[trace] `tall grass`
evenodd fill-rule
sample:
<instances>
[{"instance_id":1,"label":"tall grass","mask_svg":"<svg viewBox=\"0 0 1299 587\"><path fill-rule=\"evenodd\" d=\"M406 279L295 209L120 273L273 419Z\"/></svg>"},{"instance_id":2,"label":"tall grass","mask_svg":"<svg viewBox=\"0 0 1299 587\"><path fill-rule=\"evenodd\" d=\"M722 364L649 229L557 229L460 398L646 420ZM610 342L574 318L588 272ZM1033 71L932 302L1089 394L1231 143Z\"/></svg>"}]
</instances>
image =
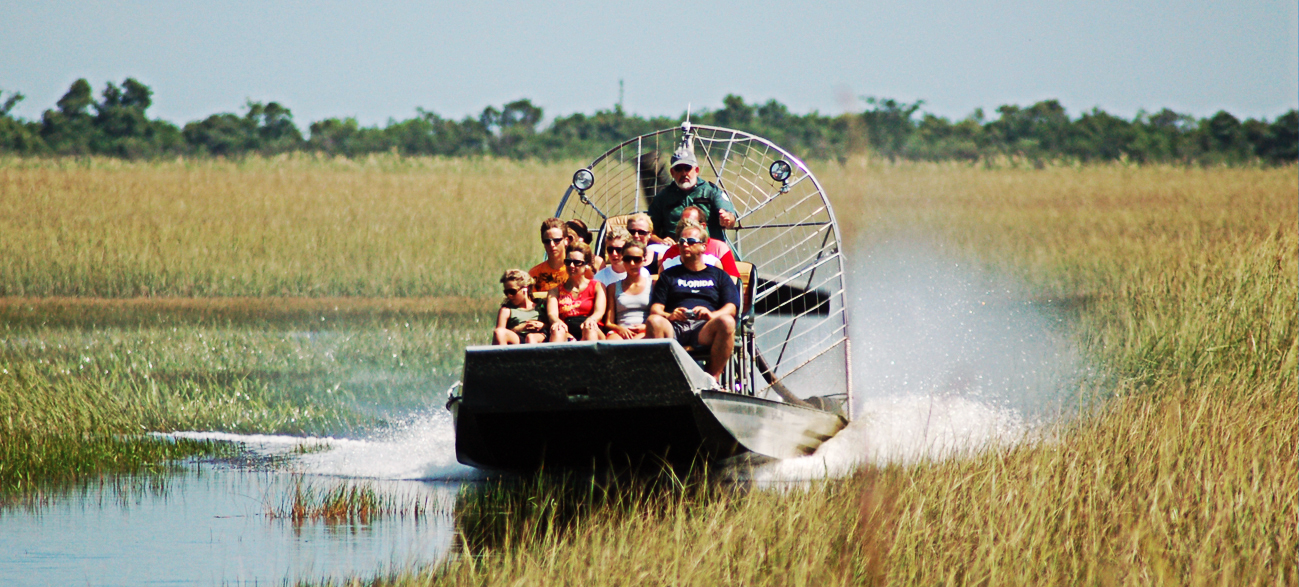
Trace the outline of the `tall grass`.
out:
<instances>
[{"instance_id":1,"label":"tall grass","mask_svg":"<svg viewBox=\"0 0 1299 587\"><path fill-rule=\"evenodd\" d=\"M985 171L954 166L857 164L823 172L841 219L865 251L889 239L930 239L955 259L981 263L1024 285L1031 295L1076 299L1073 336L1088 356L1111 374L1102 407L1058 426L1040 443L987 449L958 459L864 468L848 479L816 482L803 489L729 494L685 508L595 508L555 538L522 541L491 556L459 559L432 573L391 578L394 583L727 584L1296 584L1299 510L1299 396L1296 392L1296 303L1299 248L1299 184L1294 167L1274 171L1104 167Z\"/></svg>"},{"instance_id":2,"label":"tall grass","mask_svg":"<svg viewBox=\"0 0 1299 587\"><path fill-rule=\"evenodd\" d=\"M857 159L842 165L813 165L833 199L852 254L865 254L891 240L926 240L956 261L980 264L1033 297L1071 300L1070 337L1106 373L1103 404L1055 428L1042 442L989 448L957 459L864 467L851 477L780 490L710 492L662 486L597 494L571 480L530 488L488 488L463 500L460 515L467 554L435 569L373 580L378 583L521 584L950 584L1295 584L1299 493L1296 310L1299 274L1299 177L1294 166L1271 170L1108 166L988 170L949 164L889 164ZM535 223L549 213L571 170L571 165L383 158L345 162L298 157L233 163L7 162L0 166L0 282L8 295L41 296L467 296L490 308L498 271L536 259ZM332 373L324 353L281 330L278 338L229 328L239 320L224 314L204 324L152 321L142 309L136 326L122 326L101 310L39 310L65 318L45 322L23 317L17 302L8 305L0 394L30 422L113 422L124 429L203 421L212 428L239 427L237 414L274 428L273 409L228 400L231 391L264 399L277 393L260 375L222 379L220 373ZM466 318L452 338L372 335L350 352L367 363L455 370L455 359L417 359L446 344L452 357L480 332ZM87 407L45 399L65 390L93 405L156 405L155 416L125 408L109 418ZM123 359L126 350L168 357L176 376L142 378L139 358ZM202 421L177 415L218 397ZM112 364L107 375L83 366ZM306 410L310 402L272 401ZM290 396L319 398L319 388Z\"/></svg>"},{"instance_id":3,"label":"tall grass","mask_svg":"<svg viewBox=\"0 0 1299 587\"><path fill-rule=\"evenodd\" d=\"M202 300L190 300L177 309L175 301L26 300L0 308L0 397L0 491L24 492L47 480L55 481L111 472L144 470L163 461L218 449L213 444L174 442L141 436L147 432L185 430L336 434L382 425L387 417L441 404L440 391L458 376L459 350L467 343L483 341L485 329L474 306L461 313L448 313L427 302L384 305L348 300L307 313L297 304L277 315L274 304L247 304L231 309L220 299L205 307Z\"/></svg>"},{"instance_id":4,"label":"tall grass","mask_svg":"<svg viewBox=\"0 0 1299 587\"><path fill-rule=\"evenodd\" d=\"M482 296L488 294L501 270L541 256L536 236L540 220L552 212L574 166L491 160L379 157L355 161L294 156L270 160L134 163L105 161L36 163L25 160L0 160L0 293L4 296L77 296L128 297L144 295L185 296Z\"/></svg>"},{"instance_id":5,"label":"tall grass","mask_svg":"<svg viewBox=\"0 0 1299 587\"><path fill-rule=\"evenodd\" d=\"M269 502L265 504L266 515L273 519L286 519L295 524L318 522L329 524L367 524L380 517L409 517L416 520L435 514L441 506L428 496L393 495L376 488L372 483L344 481L325 488L298 478L291 491L281 496L278 503Z\"/></svg>"}]
</instances>

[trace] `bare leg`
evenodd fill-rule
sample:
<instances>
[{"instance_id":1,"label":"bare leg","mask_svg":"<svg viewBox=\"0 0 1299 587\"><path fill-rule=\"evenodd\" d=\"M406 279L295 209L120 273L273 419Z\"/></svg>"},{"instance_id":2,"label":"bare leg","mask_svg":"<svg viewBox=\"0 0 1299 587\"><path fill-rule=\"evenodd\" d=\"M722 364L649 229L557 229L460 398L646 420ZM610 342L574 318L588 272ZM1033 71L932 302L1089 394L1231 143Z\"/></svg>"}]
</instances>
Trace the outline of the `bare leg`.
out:
<instances>
[{"instance_id":1,"label":"bare leg","mask_svg":"<svg viewBox=\"0 0 1299 587\"><path fill-rule=\"evenodd\" d=\"M528 333L526 336L526 343L531 344L541 343L546 341L546 336L541 333Z\"/></svg>"},{"instance_id":2,"label":"bare leg","mask_svg":"<svg viewBox=\"0 0 1299 587\"><path fill-rule=\"evenodd\" d=\"M616 331L611 331L605 335L605 340L612 341L618 341L623 340L622 336Z\"/></svg>"},{"instance_id":3,"label":"bare leg","mask_svg":"<svg viewBox=\"0 0 1299 587\"><path fill-rule=\"evenodd\" d=\"M706 371L715 378L719 378L733 352L735 321L731 316L715 316L706 323L701 329L698 337L700 346L710 346L710 357Z\"/></svg>"},{"instance_id":4,"label":"bare leg","mask_svg":"<svg viewBox=\"0 0 1299 587\"><path fill-rule=\"evenodd\" d=\"M502 345L519 344L520 340L518 334L511 330L504 328L495 328L493 335L493 345Z\"/></svg>"},{"instance_id":5,"label":"bare leg","mask_svg":"<svg viewBox=\"0 0 1299 587\"><path fill-rule=\"evenodd\" d=\"M586 341L598 341L604 338L598 326L594 326L590 328L583 328L582 331L581 340Z\"/></svg>"},{"instance_id":6,"label":"bare leg","mask_svg":"<svg viewBox=\"0 0 1299 587\"><path fill-rule=\"evenodd\" d=\"M656 315L647 316L647 338L674 338L674 332L671 323L666 318Z\"/></svg>"},{"instance_id":7,"label":"bare leg","mask_svg":"<svg viewBox=\"0 0 1299 587\"><path fill-rule=\"evenodd\" d=\"M566 342L568 339L568 330L565 324L562 322L556 322L550 326L550 342Z\"/></svg>"}]
</instances>

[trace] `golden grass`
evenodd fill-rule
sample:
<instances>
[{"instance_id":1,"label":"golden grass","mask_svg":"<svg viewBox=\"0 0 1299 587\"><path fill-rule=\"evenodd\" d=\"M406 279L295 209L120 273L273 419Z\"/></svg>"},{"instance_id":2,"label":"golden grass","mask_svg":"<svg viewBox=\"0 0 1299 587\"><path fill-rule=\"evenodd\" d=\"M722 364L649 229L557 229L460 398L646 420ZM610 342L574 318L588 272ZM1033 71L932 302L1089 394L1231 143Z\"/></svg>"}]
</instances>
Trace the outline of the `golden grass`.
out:
<instances>
[{"instance_id":1,"label":"golden grass","mask_svg":"<svg viewBox=\"0 0 1299 587\"><path fill-rule=\"evenodd\" d=\"M475 584L1286 584L1298 584L1299 404L1296 382L1299 258L1299 176L1295 168L1255 169L1101 166L987 170L949 164L854 162L813 166L833 199L851 254L864 254L892 239L925 239L956 260L978 263L1033 297L1072 299L1071 335L1087 357L1106 372L1101 408L1059 426L1044 443L990 449L955 460L864 468L852 477L789 490L709 493L688 489L618 490L609 497L578 497L572 488L490 489L498 495L464 499L461 520L482 520L496 507L508 508L494 540L483 541L444 567L375 582ZM489 306L499 271L537 259L534 225L552 210L573 166L490 161L371 159L353 162L295 157L234 163L8 162L0 164L0 279L5 295L130 297L144 293L174 296L467 296Z\"/></svg>"},{"instance_id":2,"label":"golden grass","mask_svg":"<svg viewBox=\"0 0 1299 587\"><path fill-rule=\"evenodd\" d=\"M135 163L90 160L82 164L42 164L19 160L0 161L0 288L1 296L352 296L410 297L483 295L492 291L502 269L541 257L536 234L542 218L551 213L571 174L570 166L493 160L372 158L354 161L297 156L271 160Z\"/></svg>"},{"instance_id":3,"label":"golden grass","mask_svg":"<svg viewBox=\"0 0 1299 587\"><path fill-rule=\"evenodd\" d=\"M947 253L1009 274L1036 296L1078 298L1073 335L1086 354L1112 375L1103 391L1112 397L1097 410L1059 427L1046 442L983 451L960 459L862 470L850 479L820 482L788 492L761 491L700 502L672 493L643 497L650 505L603 507L556 532L453 562L435 573L392 578L397 584L744 584L807 585L838 584L1295 584L1299 502L1299 395L1296 390L1296 304L1299 245L1299 186L1295 168L1260 170L1102 167L986 171L950 165L881 165L859 162L821 173L859 254L891 238L929 238Z\"/></svg>"}]
</instances>

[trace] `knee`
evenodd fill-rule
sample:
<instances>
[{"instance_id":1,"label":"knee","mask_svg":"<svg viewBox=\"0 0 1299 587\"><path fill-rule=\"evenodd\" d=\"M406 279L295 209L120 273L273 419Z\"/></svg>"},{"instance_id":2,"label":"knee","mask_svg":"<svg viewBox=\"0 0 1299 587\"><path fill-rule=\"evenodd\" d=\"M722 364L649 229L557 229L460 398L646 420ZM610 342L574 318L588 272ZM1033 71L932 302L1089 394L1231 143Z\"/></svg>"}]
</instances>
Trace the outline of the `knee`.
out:
<instances>
[{"instance_id":1,"label":"knee","mask_svg":"<svg viewBox=\"0 0 1299 587\"><path fill-rule=\"evenodd\" d=\"M733 334L736 327L736 323L734 317L727 315L722 315L715 318L717 321L719 328L728 334Z\"/></svg>"}]
</instances>

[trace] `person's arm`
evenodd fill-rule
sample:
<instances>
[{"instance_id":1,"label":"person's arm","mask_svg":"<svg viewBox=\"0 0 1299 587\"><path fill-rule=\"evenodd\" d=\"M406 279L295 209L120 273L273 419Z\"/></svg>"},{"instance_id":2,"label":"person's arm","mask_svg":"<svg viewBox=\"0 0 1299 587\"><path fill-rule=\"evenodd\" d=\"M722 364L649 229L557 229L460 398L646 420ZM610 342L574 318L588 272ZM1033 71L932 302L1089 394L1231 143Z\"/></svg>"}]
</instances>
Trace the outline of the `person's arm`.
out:
<instances>
[{"instance_id":1,"label":"person's arm","mask_svg":"<svg viewBox=\"0 0 1299 587\"><path fill-rule=\"evenodd\" d=\"M510 310L507 306L502 306L498 313L498 319L497 323L496 328L501 329L506 328L510 314Z\"/></svg>"},{"instance_id":2,"label":"person's arm","mask_svg":"<svg viewBox=\"0 0 1299 587\"><path fill-rule=\"evenodd\" d=\"M584 321L584 326L591 328L598 326L599 321L605 316L606 308L606 298L604 288L598 285L595 285L594 297L592 313Z\"/></svg>"},{"instance_id":3,"label":"person's arm","mask_svg":"<svg viewBox=\"0 0 1299 587\"><path fill-rule=\"evenodd\" d=\"M655 303L650 306L650 314L653 315L660 316L665 318L669 318L670 314L666 312L664 304L659 303Z\"/></svg>"},{"instance_id":4,"label":"person's arm","mask_svg":"<svg viewBox=\"0 0 1299 587\"><path fill-rule=\"evenodd\" d=\"M557 296L558 286L548 292L546 300L546 314L551 324L562 323L559 317Z\"/></svg>"},{"instance_id":5,"label":"person's arm","mask_svg":"<svg viewBox=\"0 0 1299 587\"><path fill-rule=\"evenodd\" d=\"M737 213L734 207L730 201L721 190L721 186L716 186L710 198L714 209L718 216L718 224L724 228L734 228L737 218Z\"/></svg>"},{"instance_id":6,"label":"person's arm","mask_svg":"<svg viewBox=\"0 0 1299 587\"><path fill-rule=\"evenodd\" d=\"M607 301L604 321L607 327L613 328L618 324L616 313L615 292L616 281L604 287Z\"/></svg>"}]
</instances>

